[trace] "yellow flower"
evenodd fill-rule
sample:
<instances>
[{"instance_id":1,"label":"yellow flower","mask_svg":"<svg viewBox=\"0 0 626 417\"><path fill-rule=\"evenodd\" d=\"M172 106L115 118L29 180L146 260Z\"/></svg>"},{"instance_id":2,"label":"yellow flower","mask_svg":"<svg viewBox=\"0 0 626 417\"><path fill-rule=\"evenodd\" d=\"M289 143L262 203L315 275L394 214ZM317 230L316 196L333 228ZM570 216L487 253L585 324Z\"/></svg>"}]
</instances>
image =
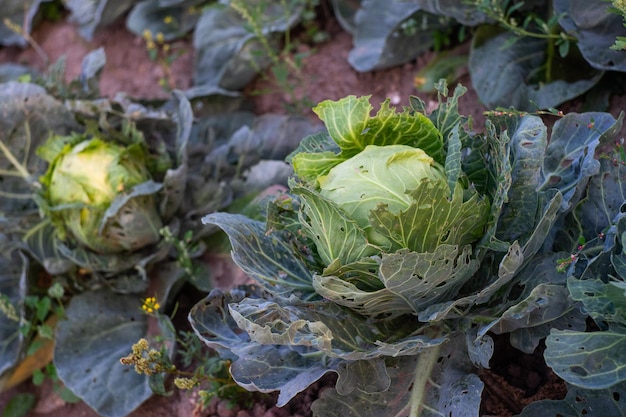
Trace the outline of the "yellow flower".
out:
<instances>
[{"instance_id":1,"label":"yellow flower","mask_svg":"<svg viewBox=\"0 0 626 417\"><path fill-rule=\"evenodd\" d=\"M148 297L143 301L142 308L143 311L149 314L156 312L160 307L160 305L157 300L156 297Z\"/></svg>"},{"instance_id":2,"label":"yellow flower","mask_svg":"<svg viewBox=\"0 0 626 417\"><path fill-rule=\"evenodd\" d=\"M152 39L152 33L149 29L145 29L142 33L143 38L147 41L151 41Z\"/></svg>"},{"instance_id":3,"label":"yellow flower","mask_svg":"<svg viewBox=\"0 0 626 417\"><path fill-rule=\"evenodd\" d=\"M164 17L163 22L166 24L171 24L173 21L173 17L169 15Z\"/></svg>"},{"instance_id":4,"label":"yellow flower","mask_svg":"<svg viewBox=\"0 0 626 417\"><path fill-rule=\"evenodd\" d=\"M158 32L156 35L156 41L161 44L162 43L164 42L164 36L162 32Z\"/></svg>"}]
</instances>

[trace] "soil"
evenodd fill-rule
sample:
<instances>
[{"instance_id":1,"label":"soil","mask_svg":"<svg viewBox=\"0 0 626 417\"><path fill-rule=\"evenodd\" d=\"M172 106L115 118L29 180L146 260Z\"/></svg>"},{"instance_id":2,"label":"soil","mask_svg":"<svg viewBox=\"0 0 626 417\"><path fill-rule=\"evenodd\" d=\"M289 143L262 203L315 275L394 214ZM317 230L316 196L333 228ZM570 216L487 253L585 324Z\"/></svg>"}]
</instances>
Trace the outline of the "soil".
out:
<instances>
[{"instance_id":1,"label":"soil","mask_svg":"<svg viewBox=\"0 0 626 417\"><path fill-rule=\"evenodd\" d=\"M307 102L316 103L326 99L337 99L349 95L372 95L374 104L389 98L394 106L408 105L409 95L418 95L432 106L436 103L433 95L417 94L413 85L415 73L433 57L433 53L428 53L414 61L395 68L359 74L349 66L347 57L352 45L351 35L343 31L335 20L329 14L321 26L329 34L331 41L312 47L303 45L298 52L309 54L303 59L297 87L291 97L268 76L257 78L245 91L257 113L284 113L295 104ZM33 48L0 48L0 62L15 62L29 65L41 70L62 56L66 58L66 77L68 81L79 76L82 57L94 48L105 47L107 61L100 82L102 96L112 97L121 90L132 97L150 98L168 98L168 93L159 86L159 80L168 74L164 68L150 59L143 40L127 31L122 19L96 34L92 42L84 40L73 25L65 22L43 22L31 36L47 55L44 59ZM497 349L489 370L482 370L480 375L485 384L481 415L504 417L516 414L528 403L543 398L561 399L566 395L565 384L553 374L543 361L541 348L531 355L521 354L510 347L505 337L496 337ZM191 416L214 417L310 417L309 406L321 391L334 383L334 376L327 376L294 399L284 408L274 407L275 395L259 395L253 407L230 406L227 402L214 401L204 410L200 410L197 394L177 391L170 397L153 397L133 413L131 417ZM59 398L48 383L38 387L27 381L16 388L0 394L0 411L13 395L24 392L35 393L37 397L37 406L28 416L53 417L97 417L96 413L83 403L69 404ZM184 89L192 86L193 49L187 39L174 45L181 53L171 66L171 82L174 87ZM208 261L218 277L217 285L225 288L246 280L245 275L236 269L228 259L214 257ZM460 113L472 116L479 131L482 124L485 108L481 106L468 76L464 75L458 81L470 89L459 103ZM613 109L623 109L626 99L622 96L612 98L611 105ZM580 109L580 102L568 103L567 109ZM309 107L300 111L314 119ZM255 92L269 91L261 95ZM189 300L190 305L197 300Z\"/></svg>"}]
</instances>

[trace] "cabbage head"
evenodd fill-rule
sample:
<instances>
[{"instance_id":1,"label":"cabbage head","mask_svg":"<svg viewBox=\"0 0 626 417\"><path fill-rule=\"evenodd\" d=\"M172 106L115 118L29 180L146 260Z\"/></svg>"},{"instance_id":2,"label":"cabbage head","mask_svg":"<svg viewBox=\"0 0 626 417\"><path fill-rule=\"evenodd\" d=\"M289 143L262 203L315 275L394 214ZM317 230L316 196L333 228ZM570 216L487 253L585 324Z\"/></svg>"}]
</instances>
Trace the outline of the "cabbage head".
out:
<instances>
[{"instance_id":1,"label":"cabbage head","mask_svg":"<svg viewBox=\"0 0 626 417\"><path fill-rule=\"evenodd\" d=\"M85 135L73 135L65 137L54 136L37 152L51 164L43 178L45 204L48 208L60 238L64 241L72 240L100 254L108 254L137 250L159 241L162 224L153 194L156 184L151 181L151 176L146 165L147 160L145 152L140 144L132 144L125 146L96 137L89 137Z\"/></svg>"},{"instance_id":2,"label":"cabbage head","mask_svg":"<svg viewBox=\"0 0 626 417\"><path fill-rule=\"evenodd\" d=\"M422 149L404 145L393 145L385 146L367 145L364 150L347 160L333 167L329 173L318 178L320 194L333 202L361 227L366 231L369 243L388 249L399 249L403 247L422 252L434 250L437 245L446 242L457 244L469 243L481 236L488 211L488 200L463 202L463 190L461 184L455 184L454 190L450 190L444 167L439 164ZM384 227L382 223L375 224L379 219L370 213L386 211L392 214L408 213L413 217L409 226L415 231L419 230L422 236L418 245L412 245L408 242L394 242L394 234L387 236L376 230ZM420 201L419 207L415 207L414 201ZM475 222L467 223L468 218L475 219ZM457 216L463 212L464 217Z\"/></svg>"}]
</instances>

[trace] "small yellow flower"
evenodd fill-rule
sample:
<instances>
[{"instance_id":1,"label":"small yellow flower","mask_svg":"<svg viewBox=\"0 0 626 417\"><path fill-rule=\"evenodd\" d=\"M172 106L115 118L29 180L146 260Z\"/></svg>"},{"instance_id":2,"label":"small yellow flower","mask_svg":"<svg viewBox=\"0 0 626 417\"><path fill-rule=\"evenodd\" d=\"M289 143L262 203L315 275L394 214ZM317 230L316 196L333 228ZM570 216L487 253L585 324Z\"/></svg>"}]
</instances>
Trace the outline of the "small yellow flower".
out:
<instances>
[{"instance_id":1,"label":"small yellow flower","mask_svg":"<svg viewBox=\"0 0 626 417\"><path fill-rule=\"evenodd\" d=\"M177 377L179 378L175 378L174 383L175 384L177 388L184 390L188 390L192 389L198 385L199 385L199 381L195 378L189 378Z\"/></svg>"},{"instance_id":2,"label":"small yellow flower","mask_svg":"<svg viewBox=\"0 0 626 417\"><path fill-rule=\"evenodd\" d=\"M147 41L151 41L153 39L152 37L152 33L149 29L145 29L142 33L143 38Z\"/></svg>"},{"instance_id":3,"label":"small yellow flower","mask_svg":"<svg viewBox=\"0 0 626 417\"><path fill-rule=\"evenodd\" d=\"M166 24L171 24L173 21L173 17L169 15L164 17L163 22Z\"/></svg>"},{"instance_id":4,"label":"small yellow flower","mask_svg":"<svg viewBox=\"0 0 626 417\"><path fill-rule=\"evenodd\" d=\"M162 51L165 53L169 52L170 48L170 45L168 44L164 44L162 47Z\"/></svg>"},{"instance_id":5,"label":"small yellow flower","mask_svg":"<svg viewBox=\"0 0 626 417\"><path fill-rule=\"evenodd\" d=\"M156 41L161 44L164 42L164 34L162 32L158 32L156 35Z\"/></svg>"},{"instance_id":6,"label":"small yellow flower","mask_svg":"<svg viewBox=\"0 0 626 417\"><path fill-rule=\"evenodd\" d=\"M154 41L150 40L148 40L146 44L146 45L149 50L153 50L156 49L156 45Z\"/></svg>"},{"instance_id":7,"label":"small yellow flower","mask_svg":"<svg viewBox=\"0 0 626 417\"><path fill-rule=\"evenodd\" d=\"M149 314L156 312L160 307L160 305L157 300L156 297L148 297L143 301L142 308L143 311Z\"/></svg>"}]
</instances>

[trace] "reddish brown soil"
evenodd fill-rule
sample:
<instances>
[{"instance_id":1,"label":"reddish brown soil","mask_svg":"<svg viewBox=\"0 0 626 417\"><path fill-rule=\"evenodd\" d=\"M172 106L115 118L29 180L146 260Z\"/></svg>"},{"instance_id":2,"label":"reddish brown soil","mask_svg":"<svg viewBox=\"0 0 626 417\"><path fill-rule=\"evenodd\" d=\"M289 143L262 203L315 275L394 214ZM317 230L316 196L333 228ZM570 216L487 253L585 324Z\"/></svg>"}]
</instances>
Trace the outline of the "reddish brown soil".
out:
<instances>
[{"instance_id":1,"label":"reddish brown soil","mask_svg":"<svg viewBox=\"0 0 626 417\"><path fill-rule=\"evenodd\" d=\"M0 62L15 62L27 64L40 69L64 55L67 60L67 80L73 79L79 74L81 61L86 53L100 46L105 48L107 60L101 79L102 95L112 97L121 90L134 97L151 98L166 98L169 94L159 87L159 80L167 74L163 67L150 60L143 40L126 31L122 20L97 34L92 42L85 41L71 24L44 22L32 35L48 57L44 59L31 48L26 49L8 48L0 49ZM372 103L378 103L389 97L394 105L408 105L408 96L416 93L413 84L414 73L433 56L429 53L415 61L396 68L368 73L357 73L348 65L347 56L351 46L351 36L341 30L335 21L329 17L323 28L331 35L331 40L311 50L309 46L301 47L300 52L310 51L310 55L304 59L295 91L296 103L305 100L314 103L327 99L336 99L349 95L373 95ZM565 394L564 384L543 364L540 353L532 355L498 353L493 361L493 369L480 372L486 384L482 416L510 416L520 411L525 404L540 398L563 398ZM154 397L132 413L132 417L208 416L231 417L298 417L310 416L308 408L320 390L332 383L333 377L325 379L298 397L282 410L272 406L274 396L261 396L255 406L248 410L237 407L229 409L225 403L213 403L203 411L199 410L196 395L177 392L171 397ZM0 395L0 411L13 394L31 391L38 396L37 408L28 416L55 417L96 417L95 413L84 404L66 404L53 393L49 385L35 387L29 382ZM270 79L260 77L246 89L258 113L283 113L294 100ZM172 65L172 80L175 87L184 89L192 84L193 50L188 39L174 46L184 52ZM479 130L483 120L482 113L485 109L480 105L468 77L464 76L460 81L471 89L460 101L460 112L474 117ZM218 285L225 287L233 285L233 274L239 281L246 278L237 274L225 259L212 259L210 263L222 278ZM620 110L626 102L624 96L612 99L612 109ZM422 95L423 100L433 103L434 96ZM270 89L275 92L259 95L253 93ZM500 340L498 352L507 352ZM314 117L310 110L304 110L309 116Z\"/></svg>"}]
</instances>

